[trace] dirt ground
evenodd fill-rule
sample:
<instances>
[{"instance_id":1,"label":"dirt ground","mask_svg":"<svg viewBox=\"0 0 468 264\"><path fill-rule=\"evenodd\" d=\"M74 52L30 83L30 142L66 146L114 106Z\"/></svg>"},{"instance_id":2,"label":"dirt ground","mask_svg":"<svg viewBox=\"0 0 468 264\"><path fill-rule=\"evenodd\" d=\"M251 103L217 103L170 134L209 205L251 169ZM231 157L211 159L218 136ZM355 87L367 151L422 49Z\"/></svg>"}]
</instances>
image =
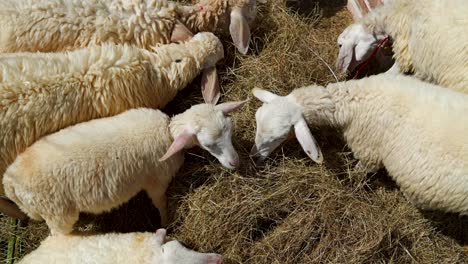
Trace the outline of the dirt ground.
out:
<instances>
[{"instance_id":1,"label":"dirt ground","mask_svg":"<svg viewBox=\"0 0 468 264\"><path fill-rule=\"evenodd\" d=\"M290 141L275 152L262 168L255 167L248 154L253 143L255 128L254 112L261 104L251 96L251 89L256 86L284 95L296 88L312 84L324 85L346 77L333 74L337 52L336 38L352 20L345 7L346 1L328 0L268 0L268 4L260 5L249 54L243 57L237 53L228 36L223 36L226 56L225 65L220 68L223 93L222 101L251 99L241 112L232 115L235 126L233 142L241 157L242 165L237 171L226 171L213 157L199 149L192 149L186 153L186 162L168 190L171 223L167 233L196 250L223 254L227 263L460 263L468 263L468 257L462 246L468 244L468 218L437 212L420 211L408 202L384 170L369 176L353 169L356 162L336 129L328 128L314 132L324 154L324 164L318 165L307 158L296 142ZM159 214L145 194L141 193L127 204L106 214L96 216L82 214L76 228L82 231L100 233L113 232L153 231L159 227ZM11 219L0 215L0 263L13 263L7 257L8 247L15 247L14 258L18 259L34 249L49 234L45 223L32 222L15 225ZM191 105L202 102L199 85L200 80L196 79L164 110L172 115L181 112Z\"/></svg>"}]
</instances>

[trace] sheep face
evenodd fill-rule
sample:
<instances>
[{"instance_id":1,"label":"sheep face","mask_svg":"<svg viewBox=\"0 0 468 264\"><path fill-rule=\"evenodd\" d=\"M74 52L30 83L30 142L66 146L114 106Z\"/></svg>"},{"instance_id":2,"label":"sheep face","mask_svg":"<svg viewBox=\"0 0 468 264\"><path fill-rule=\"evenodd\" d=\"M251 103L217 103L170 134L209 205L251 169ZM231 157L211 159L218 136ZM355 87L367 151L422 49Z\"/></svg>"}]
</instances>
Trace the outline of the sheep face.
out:
<instances>
[{"instance_id":1,"label":"sheep face","mask_svg":"<svg viewBox=\"0 0 468 264\"><path fill-rule=\"evenodd\" d=\"M256 112L256 119L257 127L255 140L255 144L251 151L251 156L259 156L257 163L263 162L271 153L287 139L293 136L293 128L296 137L304 150L310 158L319 163L322 162L322 154L303 117L301 107L295 102L291 96L282 97L261 89L257 88L253 90L253 95L264 103Z\"/></svg>"},{"instance_id":2,"label":"sheep face","mask_svg":"<svg viewBox=\"0 0 468 264\"><path fill-rule=\"evenodd\" d=\"M185 112L173 118L171 122L171 129L178 131L173 143L165 155L159 160L164 160L181 150L192 146L197 145L206 150L220 161L223 166L230 169L236 168L239 164L239 158L237 153L232 144L232 132L233 128L231 120L227 114L239 109L245 104L245 100L240 102L229 102L217 105L207 104L201 104L193 106Z\"/></svg>"},{"instance_id":3,"label":"sheep face","mask_svg":"<svg viewBox=\"0 0 468 264\"><path fill-rule=\"evenodd\" d=\"M366 31L363 25L359 24L353 24L346 28L339 36L337 40L340 49L336 64L336 68L338 69L344 74L347 70L352 71L361 63L366 60L370 56L377 45L378 41L376 37L372 34Z\"/></svg>"},{"instance_id":4,"label":"sheep face","mask_svg":"<svg viewBox=\"0 0 468 264\"><path fill-rule=\"evenodd\" d=\"M158 263L165 264L181 264L185 263L198 264L220 264L223 262L223 258L221 255L212 253L200 253L189 249L183 246L180 242L176 240L172 240L167 242L165 229L158 229L156 233L156 238L161 245L160 250L160 259L158 259Z\"/></svg>"}]
</instances>

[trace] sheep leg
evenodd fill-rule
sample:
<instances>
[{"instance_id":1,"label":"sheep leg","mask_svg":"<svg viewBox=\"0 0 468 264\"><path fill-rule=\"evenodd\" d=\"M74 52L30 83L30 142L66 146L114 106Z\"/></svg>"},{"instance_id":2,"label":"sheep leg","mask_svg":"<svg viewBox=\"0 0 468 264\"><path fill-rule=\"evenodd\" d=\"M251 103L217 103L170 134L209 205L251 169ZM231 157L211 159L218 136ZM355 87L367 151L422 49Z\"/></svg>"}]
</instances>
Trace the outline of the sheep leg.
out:
<instances>
[{"instance_id":1,"label":"sheep leg","mask_svg":"<svg viewBox=\"0 0 468 264\"><path fill-rule=\"evenodd\" d=\"M51 232L51 235L66 234L70 234L73 230L73 225L78 221L79 217L79 212L73 212L73 213L62 215L44 216L44 218Z\"/></svg>"},{"instance_id":2,"label":"sheep leg","mask_svg":"<svg viewBox=\"0 0 468 264\"><path fill-rule=\"evenodd\" d=\"M152 201L153 205L159 210L161 219L161 226L163 227L167 226L168 222L167 209L167 198L165 193L167 188L161 184L150 184L151 188L146 189L146 191L148 195Z\"/></svg>"}]
</instances>

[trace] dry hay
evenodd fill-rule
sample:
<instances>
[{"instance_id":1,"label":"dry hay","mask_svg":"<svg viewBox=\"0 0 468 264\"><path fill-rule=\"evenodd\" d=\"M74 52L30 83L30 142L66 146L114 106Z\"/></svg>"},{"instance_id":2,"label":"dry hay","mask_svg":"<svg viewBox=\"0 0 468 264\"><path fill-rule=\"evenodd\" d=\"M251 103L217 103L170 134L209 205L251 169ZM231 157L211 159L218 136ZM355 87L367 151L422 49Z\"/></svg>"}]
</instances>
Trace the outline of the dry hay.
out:
<instances>
[{"instance_id":1,"label":"dry hay","mask_svg":"<svg viewBox=\"0 0 468 264\"><path fill-rule=\"evenodd\" d=\"M413 207L384 172L373 175L366 175L351 168L355 162L336 131L329 129L314 131L324 151L325 163L320 166L307 159L296 142L290 142L272 156L264 168L255 168L248 155L254 137L255 127L254 112L260 104L253 98L242 111L233 115L235 126L234 143L242 159L242 167L236 172L227 171L208 153L195 149L188 152L186 163L168 191L170 212L173 222L169 228L171 234L196 250L223 253L227 263L458 263L467 263L468 259L460 244L468 244L468 219L440 213L422 212ZM221 77L225 96L222 100L239 100L252 97L250 91L255 86L266 88L283 95L298 87L313 83L325 84L344 77L332 74L327 64L333 69L337 51L336 37L351 20L343 1L291 1L269 0L268 5L261 5L257 25L253 32L252 52L247 56L238 56L227 35L223 37L226 43L226 65ZM78 228L98 232L110 232L153 231L159 226L158 213L143 192L126 205L105 215L98 216L82 215ZM20 236L19 257L33 249L48 233L44 223L31 223L13 232L7 218L0 217L0 233L3 259L6 251L5 241L14 233ZM192 88L185 89L165 111L172 114L180 112L201 100L198 84L200 80L195 80Z\"/></svg>"}]
</instances>

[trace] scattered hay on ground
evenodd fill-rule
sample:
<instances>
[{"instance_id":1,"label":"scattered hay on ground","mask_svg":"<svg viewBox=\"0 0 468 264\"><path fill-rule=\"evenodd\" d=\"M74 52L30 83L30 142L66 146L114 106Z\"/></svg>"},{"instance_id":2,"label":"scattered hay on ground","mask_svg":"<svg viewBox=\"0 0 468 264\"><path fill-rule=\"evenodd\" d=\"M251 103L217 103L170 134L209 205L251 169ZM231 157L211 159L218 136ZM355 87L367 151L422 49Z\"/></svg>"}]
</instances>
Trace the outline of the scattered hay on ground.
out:
<instances>
[{"instance_id":1,"label":"scattered hay on ground","mask_svg":"<svg viewBox=\"0 0 468 264\"><path fill-rule=\"evenodd\" d=\"M260 103L253 98L241 112L232 115L235 126L234 143L242 159L242 167L236 172L227 171L210 155L198 149L188 151L184 166L168 191L170 214L174 220L168 230L171 234L196 250L222 253L228 263L467 263L468 259L460 244L468 243L468 219L445 214L421 212L412 206L384 172L373 175L365 175L352 169L354 162L336 130L330 129L314 131L324 151L325 163L320 166L307 159L296 142L290 142L273 155L264 168L255 168L247 155L253 143L255 128L254 112ZM314 83L322 85L345 77L332 73L337 52L336 37L352 20L345 8L345 1L338 0L302 1L268 0L268 5L260 5L257 26L253 31L252 51L246 56L240 56L229 42L229 36L222 37L226 42L226 67L220 72L224 95L222 101L252 98L250 91L254 86L266 88L284 96L295 88ZM96 232L110 232L153 231L159 226L158 213L143 192L123 207L98 217L83 214L78 225L80 229ZM44 223L31 223L14 232L21 237L21 255L30 252L48 233ZM199 80L195 80L193 86L184 90L166 109L169 114L177 113L202 100L198 86ZM0 216L0 238L5 242L12 234L7 218ZM2 254L6 246L1 242Z\"/></svg>"}]
</instances>

